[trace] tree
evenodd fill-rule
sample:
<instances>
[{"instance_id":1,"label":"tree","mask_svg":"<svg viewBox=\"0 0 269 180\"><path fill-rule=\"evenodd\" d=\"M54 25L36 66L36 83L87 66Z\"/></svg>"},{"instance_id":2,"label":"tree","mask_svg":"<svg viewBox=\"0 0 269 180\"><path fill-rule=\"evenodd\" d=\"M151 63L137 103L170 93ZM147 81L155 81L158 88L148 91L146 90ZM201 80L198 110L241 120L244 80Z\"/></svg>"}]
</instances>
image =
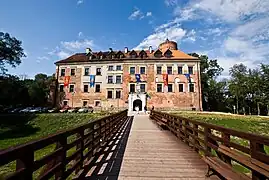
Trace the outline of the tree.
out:
<instances>
[{"instance_id":1,"label":"tree","mask_svg":"<svg viewBox=\"0 0 269 180\"><path fill-rule=\"evenodd\" d=\"M11 36L7 33L0 32L0 69L3 74L8 70L5 68L5 64L12 65L10 66L15 67L21 63L21 58L26 56L23 51L22 44L22 42L18 40L14 37L9 37Z\"/></svg>"}]
</instances>

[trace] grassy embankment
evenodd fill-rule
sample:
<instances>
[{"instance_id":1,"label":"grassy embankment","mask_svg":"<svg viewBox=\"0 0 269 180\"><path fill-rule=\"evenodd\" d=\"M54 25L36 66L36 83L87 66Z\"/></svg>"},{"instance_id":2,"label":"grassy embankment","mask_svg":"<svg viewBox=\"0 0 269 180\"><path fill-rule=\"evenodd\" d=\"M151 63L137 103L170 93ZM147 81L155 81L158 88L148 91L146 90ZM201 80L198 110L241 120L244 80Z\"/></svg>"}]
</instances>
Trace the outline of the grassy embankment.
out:
<instances>
[{"instance_id":1,"label":"grassy embankment","mask_svg":"<svg viewBox=\"0 0 269 180\"><path fill-rule=\"evenodd\" d=\"M269 117L253 116L234 115L232 114L220 114L192 112L186 112L182 111L184 112L171 112L171 114L173 114L188 118L199 121L210 123L216 125L222 126L228 128L234 129L240 131L252 133L261 135L269 137ZM240 138L232 137L231 136L231 140L244 146L249 147L249 142ZM234 167L240 171L242 172L249 173L249 170L240 165L236 163L234 163ZM267 145L264 150L269 154L269 148Z\"/></svg>"},{"instance_id":2,"label":"grassy embankment","mask_svg":"<svg viewBox=\"0 0 269 180\"><path fill-rule=\"evenodd\" d=\"M13 115L0 115L0 151L11 146L17 145L49 135L57 132L63 130L75 127L86 123L100 118L107 114L101 113L103 114L97 113L90 113L80 114L76 113L68 114L52 113L54 114L45 114ZM39 159L53 151L55 145L52 145L35 152L35 159ZM15 170L15 161L14 161L4 166L0 167L0 178L1 180L1 175Z\"/></svg>"}]
</instances>

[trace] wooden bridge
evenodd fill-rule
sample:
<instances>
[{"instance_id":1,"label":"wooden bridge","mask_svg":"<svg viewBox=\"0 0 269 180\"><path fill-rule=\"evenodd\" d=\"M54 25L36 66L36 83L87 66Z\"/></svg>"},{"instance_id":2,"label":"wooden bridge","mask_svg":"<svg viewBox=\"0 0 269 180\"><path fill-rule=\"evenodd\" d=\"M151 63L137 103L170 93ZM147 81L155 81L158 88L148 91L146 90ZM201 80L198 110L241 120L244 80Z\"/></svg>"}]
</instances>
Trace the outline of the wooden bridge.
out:
<instances>
[{"instance_id":1,"label":"wooden bridge","mask_svg":"<svg viewBox=\"0 0 269 180\"><path fill-rule=\"evenodd\" d=\"M39 140L15 147L0 151L0 166L4 166L12 161L16 161L16 168L14 171L4 175L4 179L110 179L125 179L129 180L144 179L150 180L167 179L232 179L236 180L241 179L269 179L269 156L265 149L269 147L269 138L248 133L245 133L209 124L191 120L161 112L153 111L150 116L146 115L127 116L127 111L123 111L70 130L61 132ZM40 159L35 159L35 152L49 146L54 146L54 151ZM236 170L238 166L244 167L244 172Z\"/></svg>"}]
</instances>

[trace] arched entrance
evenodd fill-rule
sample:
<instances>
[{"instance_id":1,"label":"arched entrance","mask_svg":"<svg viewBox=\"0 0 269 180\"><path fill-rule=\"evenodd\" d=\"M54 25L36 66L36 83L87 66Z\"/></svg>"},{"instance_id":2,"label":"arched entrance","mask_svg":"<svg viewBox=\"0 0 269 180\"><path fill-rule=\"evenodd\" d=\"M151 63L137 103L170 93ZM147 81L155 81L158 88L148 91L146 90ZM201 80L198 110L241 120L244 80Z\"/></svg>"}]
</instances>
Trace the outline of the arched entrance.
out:
<instances>
[{"instance_id":1,"label":"arched entrance","mask_svg":"<svg viewBox=\"0 0 269 180\"><path fill-rule=\"evenodd\" d=\"M142 111L142 101L139 99L137 99L133 101L133 111L136 111L135 108L136 107L138 106L139 107L139 111Z\"/></svg>"}]
</instances>

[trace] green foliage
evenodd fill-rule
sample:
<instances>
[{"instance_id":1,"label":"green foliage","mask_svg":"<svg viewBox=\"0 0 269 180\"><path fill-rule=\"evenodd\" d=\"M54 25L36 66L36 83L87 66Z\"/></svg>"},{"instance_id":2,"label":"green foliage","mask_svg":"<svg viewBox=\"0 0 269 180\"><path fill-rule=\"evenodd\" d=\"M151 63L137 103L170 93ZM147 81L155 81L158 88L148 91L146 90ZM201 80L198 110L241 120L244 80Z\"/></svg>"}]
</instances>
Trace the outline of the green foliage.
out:
<instances>
[{"instance_id":1,"label":"green foliage","mask_svg":"<svg viewBox=\"0 0 269 180\"><path fill-rule=\"evenodd\" d=\"M18 40L14 37L9 37L11 36L7 33L0 32L0 72L1 70L3 74L4 73L8 70L5 69L5 64L12 65L10 66L15 67L21 63L21 58L26 56L23 51L22 44L22 42Z\"/></svg>"}]
</instances>

